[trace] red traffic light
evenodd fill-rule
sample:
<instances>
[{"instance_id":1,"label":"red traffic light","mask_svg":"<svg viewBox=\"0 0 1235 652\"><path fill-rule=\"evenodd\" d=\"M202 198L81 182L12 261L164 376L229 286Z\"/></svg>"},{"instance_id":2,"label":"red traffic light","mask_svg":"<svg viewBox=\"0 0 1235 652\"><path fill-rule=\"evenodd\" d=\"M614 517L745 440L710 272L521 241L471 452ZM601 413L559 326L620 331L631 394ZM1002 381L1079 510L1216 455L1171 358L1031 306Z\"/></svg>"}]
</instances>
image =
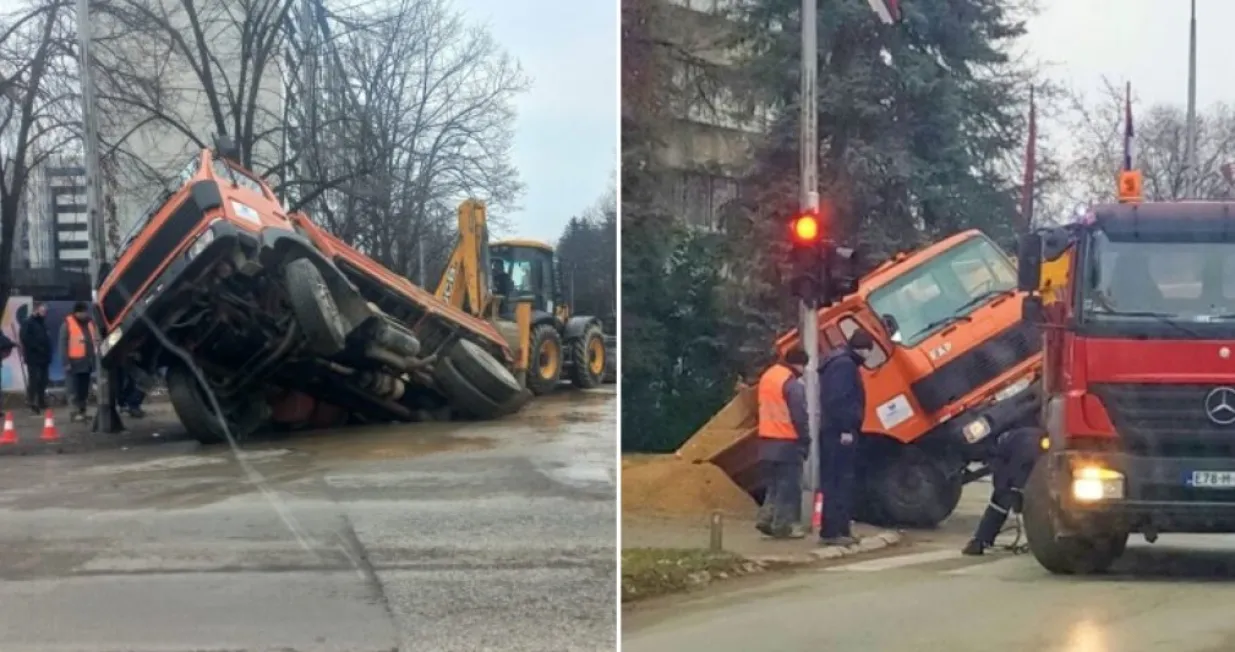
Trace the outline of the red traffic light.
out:
<instances>
[{"instance_id":1,"label":"red traffic light","mask_svg":"<svg viewBox=\"0 0 1235 652\"><path fill-rule=\"evenodd\" d=\"M821 238L821 227L819 217L812 214L802 214L794 218L790 225L791 234L795 242L802 245L812 245L818 243Z\"/></svg>"}]
</instances>

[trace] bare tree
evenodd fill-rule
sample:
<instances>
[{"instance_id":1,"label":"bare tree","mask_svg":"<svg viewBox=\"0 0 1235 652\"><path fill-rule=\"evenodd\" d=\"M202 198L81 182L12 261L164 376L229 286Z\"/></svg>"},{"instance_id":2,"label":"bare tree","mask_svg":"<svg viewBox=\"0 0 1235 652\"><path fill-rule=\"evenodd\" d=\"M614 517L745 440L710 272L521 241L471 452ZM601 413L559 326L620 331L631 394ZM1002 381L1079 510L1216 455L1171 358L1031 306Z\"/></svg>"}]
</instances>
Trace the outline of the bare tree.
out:
<instances>
[{"instance_id":1,"label":"bare tree","mask_svg":"<svg viewBox=\"0 0 1235 652\"><path fill-rule=\"evenodd\" d=\"M511 208L522 188L510 159L514 114L512 101L528 84L517 64L504 53L486 30L472 27L443 0L396 0L360 16L333 16L339 26L333 33L358 25L366 26L337 39L338 60L322 64L334 68L334 79L351 82L347 89L332 88L329 83L316 94L326 101L301 103L305 112L294 119L313 135L302 134L306 167L313 178L348 178L311 202L312 212L329 228L394 269L427 284L418 272L417 256L424 254L426 269L437 270L444 264L454 229L455 205L466 196L478 197L489 203L491 225L500 226L502 209Z\"/></svg>"},{"instance_id":2,"label":"bare tree","mask_svg":"<svg viewBox=\"0 0 1235 652\"><path fill-rule=\"evenodd\" d=\"M73 114L68 101L74 97L71 91L60 83L66 78L62 73L69 53L65 46L71 37L64 25L65 3L53 0L37 0L16 13L0 18L0 297L8 297L12 286L12 266L17 224L23 210L32 171L63 146L73 135L67 122Z\"/></svg>"}]
</instances>

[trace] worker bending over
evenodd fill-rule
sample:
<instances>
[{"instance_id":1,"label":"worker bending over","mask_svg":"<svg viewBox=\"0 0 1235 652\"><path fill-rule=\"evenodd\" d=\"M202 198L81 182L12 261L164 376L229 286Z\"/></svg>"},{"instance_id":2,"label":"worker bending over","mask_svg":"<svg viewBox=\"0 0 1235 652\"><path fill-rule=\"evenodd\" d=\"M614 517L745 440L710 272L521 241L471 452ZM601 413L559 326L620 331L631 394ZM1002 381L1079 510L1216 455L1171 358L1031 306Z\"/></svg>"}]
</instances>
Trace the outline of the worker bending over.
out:
<instances>
[{"instance_id":1,"label":"worker bending over","mask_svg":"<svg viewBox=\"0 0 1235 652\"><path fill-rule=\"evenodd\" d=\"M832 351L822 362L819 370L822 413L820 437L820 455L819 484L823 498L820 543L824 545L847 546L857 543L851 532L858 440L865 414L866 394L859 368L874 348L874 341L867 332L859 330L852 335L847 344Z\"/></svg>"},{"instance_id":2,"label":"worker bending over","mask_svg":"<svg viewBox=\"0 0 1235 652\"><path fill-rule=\"evenodd\" d=\"M803 348L793 347L761 376L757 387L759 455L765 474L765 492L755 528L766 535L776 538L804 538L805 532L801 525L801 481L802 465L809 448L809 433L805 423L805 396L800 377L808 360Z\"/></svg>"},{"instance_id":3,"label":"worker bending over","mask_svg":"<svg viewBox=\"0 0 1235 652\"><path fill-rule=\"evenodd\" d=\"M1041 444L1043 432L1035 427L1025 427L1004 432L995 438L990 459L993 489L990 500L972 538L963 549L963 554L974 556L984 554L985 549L992 547L996 538L1002 529L1010 512L1021 510L1023 499L1022 491L1042 451Z\"/></svg>"}]
</instances>

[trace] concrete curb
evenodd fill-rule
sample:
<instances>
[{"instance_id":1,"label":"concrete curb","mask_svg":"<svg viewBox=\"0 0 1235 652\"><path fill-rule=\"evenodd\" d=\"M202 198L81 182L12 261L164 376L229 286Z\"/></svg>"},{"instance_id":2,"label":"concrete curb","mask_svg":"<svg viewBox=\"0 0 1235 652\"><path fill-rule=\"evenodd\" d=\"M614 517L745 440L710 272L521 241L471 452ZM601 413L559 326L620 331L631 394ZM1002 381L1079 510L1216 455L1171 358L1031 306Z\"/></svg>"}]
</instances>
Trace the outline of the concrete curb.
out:
<instances>
[{"instance_id":1,"label":"concrete curb","mask_svg":"<svg viewBox=\"0 0 1235 652\"><path fill-rule=\"evenodd\" d=\"M861 538L857 544L849 547L837 547L833 546L821 547L800 553L780 555L764 555L748 557L754 563L767 566L799 565L845 558L860 554L870 553L900 544L905 539L900 532L892 531L882 531L875 534Z\"/></svg>"}]
</instances>

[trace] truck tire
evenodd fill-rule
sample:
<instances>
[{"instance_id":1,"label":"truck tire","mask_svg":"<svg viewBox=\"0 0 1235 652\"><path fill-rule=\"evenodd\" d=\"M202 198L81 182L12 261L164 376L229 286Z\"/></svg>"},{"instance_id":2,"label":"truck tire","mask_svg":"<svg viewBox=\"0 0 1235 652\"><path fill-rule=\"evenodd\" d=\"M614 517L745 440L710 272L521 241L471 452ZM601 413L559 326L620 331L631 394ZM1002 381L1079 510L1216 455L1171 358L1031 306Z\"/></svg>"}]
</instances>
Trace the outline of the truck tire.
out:
<instances>
[{"instance_id":1,"label":"truck tire","mask_svg":"<svg viewBox=\"0 0 1235 652\"><path fill-rule=\"evenodd\" d=\"M603 332L598 325L594 324L587 327L579 338L571 340L570 344L572 352L572 364L570 378L573 385L580 389L592 389L602 384L606 373L609 367L608 353Z\"/></svg>"},{"instance_id":2,"label":"truck tire","mask_svg":"<svg viewBox=\"0 0 1235 652\"><path fill-rule=\"evenodd\" d=\"M537 397L555 391L560 381L563 362L563 346L560 334L552 323L545 323L534 327L529 338L529 366L526 379L527 388Z\"/></svg>"},{"instance_id":3,"label":"truck tire","mask_svg":"<svg viewBox=\"0 0 1235 652\"><path fill-rule=\"evenodd\" d=\"M335 355L344 350L347 330L346 324L322 274L310 259L300 258L288 263L285 269L285 285L289 301L298 323L308 341L310 349L316 354L327 357Z\"/></svg>"},{"instance_id":4,"label":"truck tire","mask_svg":"<svg viewBox=\"0 0 1235 652\"><path fill-rule=\"evenodd\" d=\"M1061 537L1056 527L1059 511L1049 491L1049 465L1043 459L1035 465L1025 488L1022 516L1027 543L1031 552L1040 565L1052 574L1067 575L1103 574L1124 553L1129 533L1123 532L1084 537L1071 536Z\"/></svg>"},{"instance_id":5,"label":"truck tire","mask_svg":"<svg viewBox=\"0 0 1235 652\"><path fill-rule=\"evenodd\" d=\"M476 390L493 404L504 405L523 390L518 380L501 362L478 345L467 340L459 340L450 349L446 358L452 363L448 366L467 382L467 386ZM453 383L453 377L445 381ZM448 371L443 375L452 376ZM438 378L439 382L444 379Z\"/></svg>"},{"instance_id":6,"label":"truck tire","mask_svg":"<svg viewBox=\"0 0 1235 652\"><path fill-rule=\"evenodd\" d=\"M452 410L456 413L477 420L488 420L502 415L502 406L491 399L464 376L450 358L438 360L434 371L435 379L444 393L450 398Z\"/></svg>"},{"instance_id":7,"label":"truck tire","mask_svg":"<svg viewBox=\"0 0 1235 652\"><path fill-rule=\"evenodd\" d=\"M882 459L873 469L873 473L865 488L865 510L871 518L886 521L882 525L924 528L935 528L952 514L959 503L963 487L960 476L946 472L943 464L919 448L912 446L902 446Z\"/></svg>"},{"instance_id":8,"label":"truck tire","mask_svg":"<svg viewBox=\"0 0 1235 652\"><path fill-rule=\"evenodd\" d=\"M227 436L211 403L193 372L181 363L167 368L166 383L169 400L178 418L190 436L204 444L222 443L227 441ZM223 405L232 437L239 441L254 433L260 428L263 418L260 404L252 401L239 405Z\"/></svg>"}]
</instances>

